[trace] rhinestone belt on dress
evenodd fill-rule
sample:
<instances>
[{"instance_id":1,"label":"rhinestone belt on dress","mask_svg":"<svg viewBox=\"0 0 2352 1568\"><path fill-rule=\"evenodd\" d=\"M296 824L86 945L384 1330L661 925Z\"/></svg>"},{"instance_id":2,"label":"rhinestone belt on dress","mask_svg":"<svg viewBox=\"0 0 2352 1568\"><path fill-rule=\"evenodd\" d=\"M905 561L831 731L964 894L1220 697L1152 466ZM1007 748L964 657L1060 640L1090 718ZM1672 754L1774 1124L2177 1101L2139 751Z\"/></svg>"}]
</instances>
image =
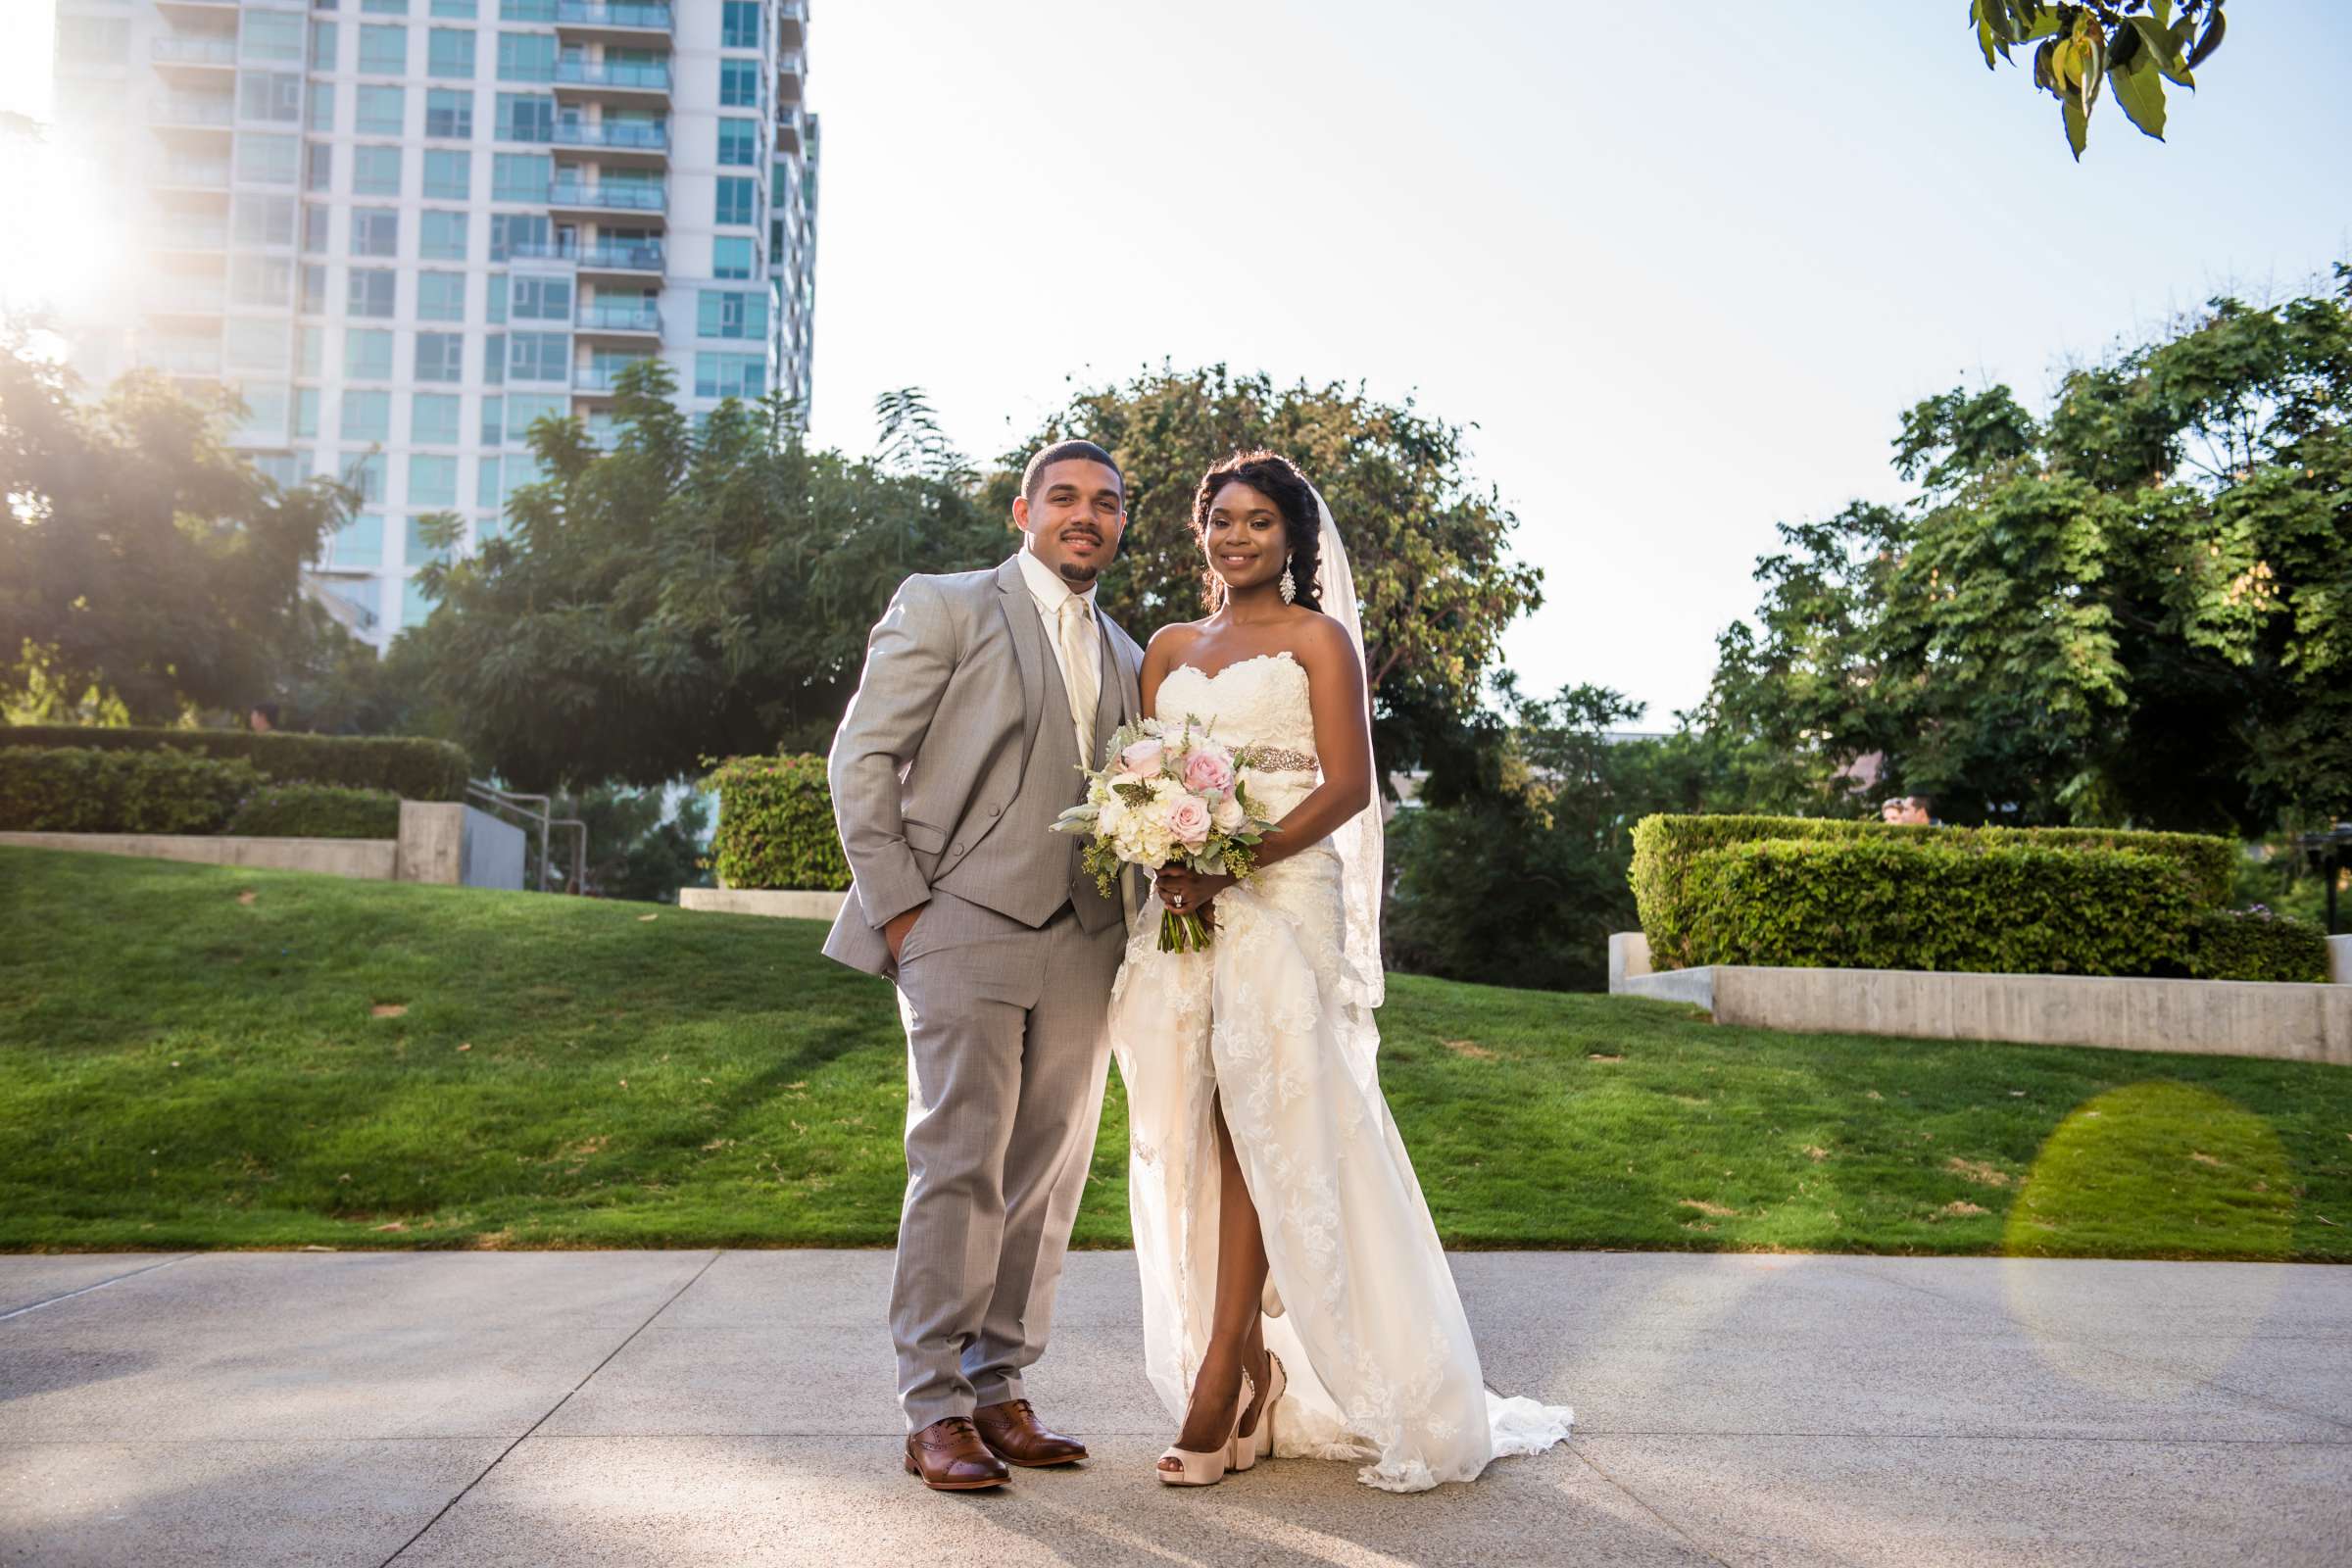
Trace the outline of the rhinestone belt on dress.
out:
<instances>
[{"instance_id":1,"label":"rhinestone belt on dress","mask_svg":"<svg viewBox=\"0 0 2352 1568\"><path fill-rule=\"evenodd\" d=\"M1250 748L1245 753L1244 765L1262 772L1312 772L1318 769L1317 760L1312 756L1299 751L1274 748Z\"/></svg>"}]
</instances>

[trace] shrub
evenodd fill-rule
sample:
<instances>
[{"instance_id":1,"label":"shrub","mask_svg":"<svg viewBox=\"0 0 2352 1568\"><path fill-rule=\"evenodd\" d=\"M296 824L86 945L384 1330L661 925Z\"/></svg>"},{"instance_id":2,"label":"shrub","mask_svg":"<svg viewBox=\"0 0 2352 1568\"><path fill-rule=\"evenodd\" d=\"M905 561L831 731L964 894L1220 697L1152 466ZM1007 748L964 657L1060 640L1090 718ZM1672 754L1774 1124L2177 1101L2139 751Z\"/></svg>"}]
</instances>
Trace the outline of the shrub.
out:
<instances>
[{"instance_id":1,"label":"shrub","mask_svg":"<svg viewBox=\"0 0 2352 1568\"><path fill-rule=\"evenodd\" d=\"M1704 961L1691 956L1691 929L1698 912L1689 880L1698 858L1723 847L1762 841L1889 842L1984 849L2015 847L2062 851L2131 851L2171 858L2188 874L2193 904L2202 907L2220 907L2229 903L2241 852L2226 837L2123 830L1908 826L1870 821L1732 815L1651 815L1636 826L1632 880L1653 965L1663 970Z\"/></svg>"},{"instance_id":2,"label":"shrub","mask_svg":"<svg viewBox=\"0 0 2352 1568\"><path fill-rule=\"evenodd\" d=\"M2182 963L2196 903L2190 880L2176 858L2142 852L1934 842L1866 835L1843 839L1765 840L1718 847L1699 856L1687 874L1694 912L1689 936L1693 962L2037 974L2140 975Z\"/></svg>"},{"instance_id":3,"label":"shrub","mask_svg":"<svg viewBox=\"0 0 2352 1568\"><path fill-rule=\"evenodd\" d=\"M2328 976L2327 937L2320 926L2255 906L2249 909L2200 911L2190 923L2187 971L2198 979L2325 983Z\"/></svg>"},{"instance_id":4,"label":"shrub","mask_svg":"<svg viewBox=\"0 0 2352 1568\"><path fill-rule=\"evenodd\" d=\"M244 801L222 831L230 835L381 840L399 837L400 797L389 790L369 790L309 784L266 785Z\"/></svg>"},{"instance_id":5,"label":"shrub","mask_svg":"<svg viewBox=\"0 0 2352 1568\"><path fill-rule=\"evenodd\" d=\"M735 889L847 890L852 876L841 849L823 758L810 755L728 759L700 787L719 797L719 817L712 844L712 862L723 885Z\"/></svg>"},{"instance_id":6,"label":"shrub","mask_svg":"<svg viewBox=\"0 0 2352 1568\"><path fill-rule=\"evenodd\" d=\"M388 790L401 797L420 801L462 802L472 769L465 750L447 742L415 737L327 736L281 732L33 725L0 729L0 744L23 747L59 747L110 751L176 751L246 760L272 781Z\"/></svg>"},{"instance_id":7,"label":"shrub","mask_svg":"<svg viewBox=\"0 0 2352 1568\"><path fill-rule=\"evenodd\" d=\"M0 747L0 830L100 833L206 834L219 832L242 800L264 784L263 776L246 760L211 759L172 751L114 752L87 749Z\"/></svg>"}]
</instances>

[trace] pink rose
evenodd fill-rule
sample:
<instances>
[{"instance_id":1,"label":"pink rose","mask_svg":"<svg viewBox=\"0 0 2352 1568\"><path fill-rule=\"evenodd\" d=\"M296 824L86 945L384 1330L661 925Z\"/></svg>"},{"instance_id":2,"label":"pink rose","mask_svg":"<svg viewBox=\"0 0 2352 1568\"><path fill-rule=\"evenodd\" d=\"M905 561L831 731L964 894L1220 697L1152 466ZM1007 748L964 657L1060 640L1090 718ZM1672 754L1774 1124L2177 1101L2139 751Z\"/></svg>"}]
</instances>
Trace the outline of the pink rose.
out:
<instances>
[{"instance_id":1,"label":"pink rose","mask_svg":"<svg viewBox=\"0 0 2352 1568\"><path fill-rule=\"evenodd\" d=\"M1159 739L1146 738L1132 743L1119 754L1117 764L1122 772L1135 777L1152 777L1161 769L1163 756L1163 744Z\"/></svg>"},{"instance_id":2,"label":"pink rose","mask_svg":"<svg viewBox=\"0 0 2352 1568\"><path fill-rule=\"evenodd\" d=\"M1198 797L1188 795L1180 797L1168 808L1165 818L1166 828L1176 840L1191 849L1198 850L1205 844L1211 828L1211 814L1209 807Z\"/></svg>"},{"instance_id":3,"label":"pink rose","mask_svg":"<svg viewBox=\"0 0 2352 1568\"><path fill-rule=\"evenodd\" d=\"M1215 747L1204 745L1191 753L1184 762L1182 778L1187 789L1198 793L1230 791L1234 778L1234 766L1231 755Z\"/></svg>"}]
</instances>

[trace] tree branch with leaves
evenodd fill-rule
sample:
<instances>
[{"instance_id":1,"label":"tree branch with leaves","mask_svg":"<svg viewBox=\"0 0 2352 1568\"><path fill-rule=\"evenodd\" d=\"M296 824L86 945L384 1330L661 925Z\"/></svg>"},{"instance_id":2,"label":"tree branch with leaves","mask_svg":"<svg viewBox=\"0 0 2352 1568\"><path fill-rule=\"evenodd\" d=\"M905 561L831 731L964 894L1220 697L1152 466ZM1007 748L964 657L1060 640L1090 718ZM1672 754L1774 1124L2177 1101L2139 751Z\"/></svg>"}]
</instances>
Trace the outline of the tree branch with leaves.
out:
<instances>
[{"instance_id":1,"label":"tree branch with leaves","mask_svg":"<svg viewBox=\"0 0 2352 1568\"><path fill-rule=\"evenodd\" d=\"M1971 19L1987 70L2001 61L2017 64L2012 48L2036 42L2031 62L2034 86L2059 101L2067 140L2078 163L2085 149L2089 119L2105 87L2136 127L2152 138L2163 140L2167 112L2165 82L2194 90L2193 71L2217 50L2225 37L2224 0L2182 0L2176 15L2173 0L2088 0L2080 4L2054 4L2047 0L1971 0Z\"/></svg>"}]
</instances>

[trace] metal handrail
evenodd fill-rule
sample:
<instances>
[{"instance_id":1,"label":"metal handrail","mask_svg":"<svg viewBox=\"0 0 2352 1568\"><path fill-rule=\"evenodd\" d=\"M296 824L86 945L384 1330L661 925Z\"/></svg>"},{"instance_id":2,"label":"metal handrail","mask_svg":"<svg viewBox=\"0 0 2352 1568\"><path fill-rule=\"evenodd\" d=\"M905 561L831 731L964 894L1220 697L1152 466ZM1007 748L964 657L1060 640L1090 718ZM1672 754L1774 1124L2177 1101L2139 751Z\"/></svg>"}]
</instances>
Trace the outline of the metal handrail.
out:
<instances>
[{"instance_id":1,"label":"metal handrail","mask_svg":"<svg viewBox=\"0 0 2352 1568\"><path fill-rule=\"evenodd\" d=\"M549 796L508 791L482 780L469 780L466 787L467 797L479 799L487 808L505 810L537 823L539 834L539 891L550 891L547 885L551 868L550 850L551 829L557 825L577 828L573 866L564 891L576 894L585 891L587 833L585 822L576 818L556 819L552 817L552 800ZM520 803L539 802L539 808L535 810Z\"/></svg>"}]
</instances>

